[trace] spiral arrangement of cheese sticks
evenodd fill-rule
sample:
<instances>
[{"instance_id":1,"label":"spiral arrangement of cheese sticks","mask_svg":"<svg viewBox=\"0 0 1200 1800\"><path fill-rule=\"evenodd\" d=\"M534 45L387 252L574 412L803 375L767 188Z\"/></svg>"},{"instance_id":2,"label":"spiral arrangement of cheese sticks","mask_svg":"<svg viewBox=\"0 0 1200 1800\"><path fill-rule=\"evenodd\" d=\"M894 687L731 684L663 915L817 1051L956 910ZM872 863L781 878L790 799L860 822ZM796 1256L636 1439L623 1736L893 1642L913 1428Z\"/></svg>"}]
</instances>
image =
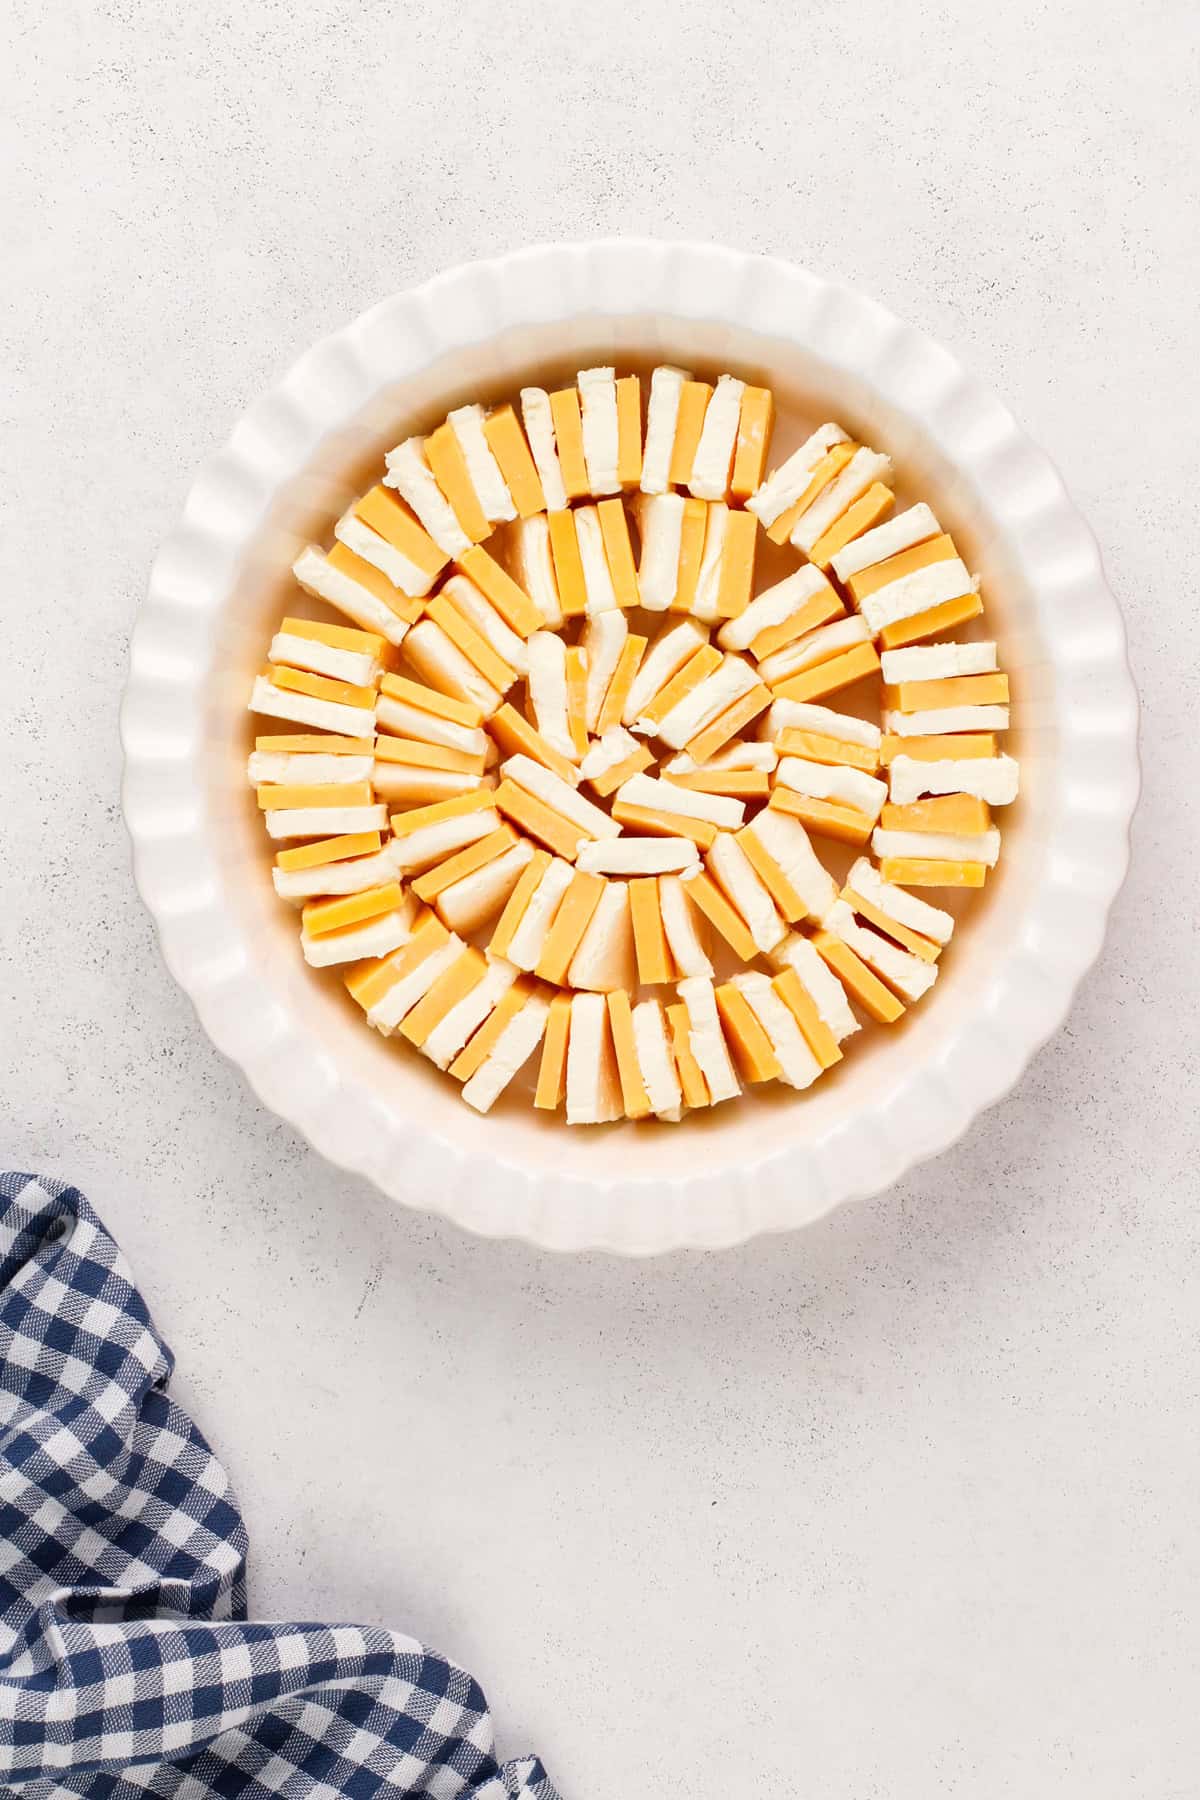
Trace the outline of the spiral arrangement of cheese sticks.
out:
<instances>
[{"instance_id":1,"label":"spiral arrangement of cheese sticks","mask_svg":"<svg viewBox=\"0 0 1200 1800\"><path fill-rule=\"evenodd\" d=\"M305 545L293 562L301 597L272 635L248 708L277 725L254 740L246 772L275 852L271 878L280 900L299 910L301 955L314 968L333 968L373 1031L417 1051L484 1112L529 1068L528 1101L572 1125L680 1119L769 1082L804 1091L837 1065L865 1023L894 1024L935 985L956 917L917 890L981 888L1001 851L993 810L1017 799L1018 763L1000 748L1012 698L995 639L960 635L983 615L982 585L927 503L897 509L891 458L829 420L771 466L775 408L770 389L728 372L711 380L667 364L645 376L600 365L490 407L469 402L388 450L377 482L333 522L329 546Z\"/></svg>"}]
</instances>

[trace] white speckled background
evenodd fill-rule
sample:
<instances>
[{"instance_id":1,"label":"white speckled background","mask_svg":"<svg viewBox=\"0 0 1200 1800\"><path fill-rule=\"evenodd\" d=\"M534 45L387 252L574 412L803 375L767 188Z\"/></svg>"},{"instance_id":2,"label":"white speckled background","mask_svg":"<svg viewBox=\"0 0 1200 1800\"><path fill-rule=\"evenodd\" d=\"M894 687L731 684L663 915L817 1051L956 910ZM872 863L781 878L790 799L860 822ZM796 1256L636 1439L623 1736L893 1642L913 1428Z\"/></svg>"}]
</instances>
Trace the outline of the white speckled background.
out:
<instances>
[{"instance_id":1,"label":"white speckled background","mask_svg":"<svg viewBox=\"0 0 1200 1800\"><path fill-rule=\"evenodd\" d=\"M1182 1800L1200 1791L1198 1201L1195 790L1184 759L1197 721L1199 164L1200 30L1192 0L1018 0L988 9L951 0L842 0L839 6L486 4L63 4L53 18L23 0L4 56L14 58L5 264L15 302L2 328L9 453L3 500L4 845L0 918L0 1158L84 1184L120 1237L180 1358L177 1386L231 1466L249 1519L257 1609L394 1622L453 1652L485 1682L508 1750L538 1748L570 1800L930 1800ZM129 627L151 558L202 457L309 342L380 297L449 263L534 240L620 231L712 237L834 270L945 340L1001 392L1056 459L1099 534L1131 631L1148 769L1132 873L1105 953L1065 1030L965 1143L891 1192L790 1239L637 1267L483 1244L395 1208L310 1155L215 1056L161 965L131 884L118 805L116 714Z\"/></svg>"}]
</instances>

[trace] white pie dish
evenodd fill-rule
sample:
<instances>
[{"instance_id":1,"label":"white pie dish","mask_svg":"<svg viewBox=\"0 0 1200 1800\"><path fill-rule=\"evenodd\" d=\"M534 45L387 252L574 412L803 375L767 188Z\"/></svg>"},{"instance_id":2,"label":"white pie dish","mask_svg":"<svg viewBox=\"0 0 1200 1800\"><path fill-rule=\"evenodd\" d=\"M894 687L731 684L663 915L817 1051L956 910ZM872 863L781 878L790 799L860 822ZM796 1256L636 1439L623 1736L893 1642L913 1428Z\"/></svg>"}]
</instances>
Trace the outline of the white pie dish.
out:
<instances>
[{"instance_id":1,"label":"white pie dish","mask_svg":"<svg viewBox=\"0 0 1200 1800\"><path fill-rule=\"evenodd\" d=\"M718 1246L810 1222L843 1200L876 1192L962 1135L977 1113L1003 1096L1067 1013L1077 984L1094 959L1128 860L1128 828L1137 794L1136 705L1118 609L1105 582L1096 544L1048 460L950 354L867 299L785 263L707 246L618 241L537 249L458 269L384 302L317 346L237 425L227 446L200 471L178 525L160 550L135 628L121 726L126 762L123 796L137 884L157 924L164 956L216 1046L241 1067L260 1098L333 1161L368 1176L390 1195L487 1235L519 1237L548 1247L646 1254L686 1245ZM601 360L644 366L657 359L759 375L796 418L832 417L893 456L909 493L929 500L983 576L988 625L1014 682L1012 750L1022 758L1023 797L1005 820L1004 856L931 994L897 1032L850 1044L844 1066L809 1094L747 1100L671 1126L572 1131L514 1101L481 1119L427 1063L368 1032L336 981L318 979L299 957L296 915L278 904L244 767L250 679L291 586L289 565L303 541L324 541L346 501L370 482L386 448L466 398L491 398Z\"/></svg>"}]
</instances>

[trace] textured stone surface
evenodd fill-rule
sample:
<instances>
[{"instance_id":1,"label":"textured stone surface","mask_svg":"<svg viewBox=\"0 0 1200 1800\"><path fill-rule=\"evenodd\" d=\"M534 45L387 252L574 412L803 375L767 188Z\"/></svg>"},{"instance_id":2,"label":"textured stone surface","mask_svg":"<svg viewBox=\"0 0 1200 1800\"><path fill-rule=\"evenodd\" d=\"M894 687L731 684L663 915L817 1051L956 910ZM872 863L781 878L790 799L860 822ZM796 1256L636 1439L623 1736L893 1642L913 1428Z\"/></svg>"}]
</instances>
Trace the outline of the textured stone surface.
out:
<instances>
[{"instance_id":1,"label":"textured stone surface","mask_svg":"<svg viewBox=\"0 0 1200 1800\"><path fill-rule=\"evenodd\" d=\"M0 1124L7 1161L65 1172L86 1186L121 1238L181 1359L178 1384L235 1472L255 1540L255 1602L264 1612L388 1619L445 1646L479 1672L511 1747L539 1747L569 1796L766 1797L1174 1800L1197 1790L1200 1557L1196 1546L1197 1032L1183 992L1196 973L1196 798L1183 761L1195 737L1200 539L1195 501L1198 42L1189 0L1123 6L842 1L840 7L565 5L142 7L122 0L9 21L15 70L6 263L16 302L2 329L10 444L3 533L4 905L0 920ZM1148 768L1133 871L1105 954L1064 1030L966 1142L889 1193L790 1239L636 1267L478 1243L392 1206L311 1156L213 1053L159 961L127 871L115 722L129 627L150 560L202 456L308 343L385 293L456 261L538 239L621 231L714 237L835 270L948 342L1003 395L1056 458L1099 533L1131 630Z\"/></svg>"}]
</instances>

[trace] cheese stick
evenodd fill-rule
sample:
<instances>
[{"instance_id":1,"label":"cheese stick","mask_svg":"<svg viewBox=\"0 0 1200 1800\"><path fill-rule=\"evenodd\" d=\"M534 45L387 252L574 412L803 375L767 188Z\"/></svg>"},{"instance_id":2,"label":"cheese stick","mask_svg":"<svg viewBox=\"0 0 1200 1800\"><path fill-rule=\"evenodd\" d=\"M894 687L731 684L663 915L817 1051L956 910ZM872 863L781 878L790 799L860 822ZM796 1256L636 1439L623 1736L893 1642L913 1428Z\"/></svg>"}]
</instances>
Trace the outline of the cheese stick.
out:
<instances>
[{"instance_id":1,"label":"cheese stick","mask_svg":"<svg viewBox=\"0 0 1200 1800\"><path fill-rule=\"evenodd\" d=\"M937 981L938 965L928 963L893 944L869 927L858 925L849 906L839 899L822 921L823 929L841 940L894 990L907 1000L914 1001L922 997Z\"/></svg>"},{"instance_id":2,"label":"cheese stick","mask_svg":"<svg viewBox=\"0 0 1200 1800\"><path fill-rule=\"evenodd\" d=\"M360 628L384 637L392 646L401 644L411 624L420 616L421 604L394 586L380 571L339 544L327 554L314 544L305 547L292 565L292 573L302 589L353 620Z\"/></svg>"},{"instance_id":3,"label":"cheese stick","mask_svg":"<svg viewBox=\"0 0 1200 1800\"><path fill-rule=\"evenodd\" d=\"M432 619L422 619L409 633L405 643L405 654L410 664L429 686L476 707L486 719L502 704L503 695L473 664Z\"/></svg>"},{"instance_id":4,"label":"cheese stick","mask_svg":"<svg viewBox=\"0 0 1200 1800\"><path fill-rule=\"evenodd\" d=\"M812 1001L820 1019L837 1045L861 1029L860 1023L850 1007L844 987L807 937L793 931L769 955L770 962L778 970L792 969Z\"/></svg>"},{"instance_id":5,"label":"cheese stick","mask_svg":"<svg viewBox=\"0 0 1200 1800\"><path fill-rule=\"evenodd\" d=\"M384 956L407 943L418 906L412 895L404 894L398 905L388 912L371 918L363 923L317 935L301 932L301 948L306 962L312 967L328 967L372 957Z\"/></svg>"},{"instance_id":6,"label":"cheese stick","mask_svg":"<svg viewBox=\"0 0 1200 1800\"><path fill-rule=\"evenodd\" d=\"M631 685L622 714L622 724L632 725L668 684L708 642L708 633L692 620L686 619L679 624L664 630L649 646Z\"/></svg>"},{"instance_id":7,"label":"cheese stick","mask_svg":"<svg viewBox=\"0 0 1200 1800\"><path fill-rule=\"evenodd\" d=\"M669 365L663 365L653 371L650 385L647 422L640 487L644 495L662 495L668 486L681 398L684 385L690 378L687 372Z\"/></svg>"},{"instance_id":8,"label":"cheese stick","mask_svg":"<svg viewBox=\"0 0 1200 1800\"><path fill-rule=\"evenodd\" d=\"M487 1112L537 1049L544 1036L549 1015L549 1000L543 992L531 994L516 1014L506 1024L494 1046L462 1087L462 1098L477 1111Z\"/></svg>"},{"instance_id":9,"label":"cheese stick","mask_svg":"<svg viewBox=\"0 0 1200 1800\"><path fill-rule=\"evenodd\" d=\"M745 923L757 951L769 952L786 936L787 928L770 893L753 866L737 836L722 831L716 837L706 857L706 866Z\"/></svg>"},{"instance_id":10,"label":"cheese stick","mask_svg":"<svg viewBox=\"0 0 1200 1800\"><path fill-rule=\"evenodd\" d=\"M687 838L622 836L616 839L587 843L580 848L576 866L585 872L610 876L649 876L676 873L699 865L699 852L695 843Z\"/></svg>"},{"instance_id":11,"label":"cheese stick","mask_svg":"<svg viewBox=\"0 0 1200 1800\"><path fill-rule=\"evenodd\" d=\"M775 773L775 785L785 787L799 794L849 807L862 814L874 825L888 796L888 783L852 767L821 764L793 756L783 756Z\"/></svg>"},{"instance_id":12,"label":"cheese stick","mask_svg":"<svg viewBox=\"0 0 1200 1800\"><path fill-rule=\"evenodd\" d=\"M665 612L672 606L677 596L685 502L680 495L673 493L655 493L640 499L636 513L641 543L641 551L637 577L642 606L648 612Z\"/></svg>"},{"instance_id":13,"label":"cheese stick","mask_svg":"<svg viewBox=\"0 0 1200 1800\"><path fill-rule=\"evenodd\" d=\"M718 633L718 642L729 651L744 651L753 648L758 659L793 636L830 621L845 611L842 602L823 573L813 565L805 565L754 598L738 617L725 621ZM770 636L778 637L778 645L767 645L764 641ZM795 631L784 630L792 624Z\"/></svg>"},{"instance_id":14,"label":"cheese stick","mask_svg":"<svg viewBox=\"0 0 1200 1800\"><path fill-rule=\"evenodd\" d=\"M676 1122L682 1117L682 1091L668 1032L664 1008L658 1000L648 999L635 1006L632 1013L634 1040L638 1064L651 1110L660 1120Z\"/></svg>"},{"instance_id":15,"label":"cheese stick","mask_svg":"<svg viewBox=\"0 0 1200 1800\"><path fill-rule=\"evenodd\" d=\"M954 931L954 919L952 915L883 880L874 865L867 858L859 858L852 866L847 877L846 890L867 902L892 922L942 947L949 942Z\"/></svg>"},{"instance_id":16,"label":"cheese stick","mask_svg":"<svg viewBox=\"0 0 1200 1800\"><path fill-rule=\"evenodd\" d=\"M803 1036L794 1016L780 997L767 974L747 970L731 977L731 984L744 998L766 1035L779 1067L779 1078L791 1087L802 1090L810 1086L822 1074L822 1068Z\"/></svg>"},{"instance_id":17,"label":"cheese stick","mask_svg":"<svg viewBox=\"0 0 1200 1800\"><path fill-rule=\"evenodd\" d=\"M611 1122L623 1116L623 1106L606 1002L601 993L577 993L572 999L566 1075L566 1116L568 1125Z\"/></svg>"},{"instance_id":18,"label":"cheese stick","mask_svg":"<svg viewBox=\"0 0 1200 1800\"><path fill-rule=\"evenodd\" d=\"M472 540L464 530L452 505L440 488L426 458L423 440L410 437L386 453L384 485L397 489L435 543L450 557L456 557L469 548Z\"/></svg>"},{"instance_id":19,"label":"cheese stick","mask_svg":"<svg viewBox=\"0 0 1200 1800\"><path fill-rule=\"evenodd\" d=\"M546 627L555 631L562 625L563 615L551 548L549 526L545 515L539 513L518 522L514 528L513 549L516 578L520 586L530 595Z\"/></svg>"},{"instance_id":20,"label":"cheese stick","mask_svg":"<svg viewBox=\"0 0 1200 1800\"><path fill-rule=\"evenodd\" d=\"M680 976L712 977L714 970L705 945L705 930L701 917L688 897L684 884L678 876L666 875L659 879L659 901L664 931L673 962Z\"/></svg>"},{"instance_id":21,"label":"cheese stick","mask_svg":"<svg viewBox=\"0 0 1200 1800\"><path fill-rule=\"evenodd\" d=\"M901 804L914 802L923 795L961 793L974 796L993 806L1009 804L1017 797L1019 782L1018 762L1008 756L930 761L897 755L888 768L891 801Z\"/></svg>"},{"instance_id":22,"label":"cheese stick","mask_svg":"<svg viewBox=\"0 0 1200 1800\"><path fill-rule=\"evenodd\" d=\"M605 885L598 904L589 921L569 966L568 984L574 988L603 992L636 985L636 971L628 886L624 881L608 881Z\"/></svg>"},{"instance_id":23,"label":"cheese stick","mask_svg":"<svg viewBox=\"0 0 1200 1800\"><path fill-rule=\"evenodd\" d=\"M585 715L588 732L595 732L608 689L629 632L624 613L618 610L605 610L588 619L581 641L587 664L586 706Z\"/></svg>"},{"instance_id":24,"label":"cheese stick","mask_svg":"<svg viewBox=\"0 0 1200 1800\"><path fill-rule=\"evenodd\" d=\"M621 483L618 472L618 422L615 371L612 367L597 367L578 372L577 380L581 405L583 444L590 491L595 497L621 492Z\"/></svg>"},{"instance_id":25,"label":"cheese stick","mask_svg":"<svg viewBox=\"0 0 1200 1800\"><path fill-rule=\"evenodd\" d=\"M556 447L554 428L549 396L545 390L533 386L521 389L520 397L523 423L545 497L547 512L563 511L568 504Z\"/></svg>"},{"instance_id":26,"label":"cheese stick","mask_svg":"<svg viewBox=\"0 0 1200 1800\"><path fill-rule=\"evenodd\" d=\"M743 1091L731 1060L718 1015L712 980L701 977L688 977L678 983L678 993L687 1010L689 1020L692 1052L703 1074L713 1104L737 1097Z\"/></svg>"},{"instance_id":27,"label":"cheese stick","mask_svg":"<svg viewBox=\"0 0 1200 1800\"><path fill-rule=\"evenodd\" d=\"M821 426L746 500L747 509L755 513L765 527L769 527L800 499L811 482L813 473L827 453L834 445L848 442L847 435L841 427L831 422Z\"/></svg>"},{"instance_id":28,"label":"cheese stick","mask_svg":"<svg viewBox=\"0 0 1200 1800\"><path fill-rule=\"evenodd\" d=\"M517 518L517 510L488 440L484 429L486 414L482 405L474 404L457 408L448 415L448 422L458 442L469 477L482 510L490 525Z\"/></svg>"},{"instance_id":29,"label":"cheese stick","mask_svg":"<svg viewBox=\"0 0 1200 1800\"><path fill-rule=\"evenodd\" d=\"M373 690L361 688L273 665L269 672L256 676L248 706L250 711L350 737L373 737L375 724L375 696Z\"/></svg>"},{"instance_id":30,"label":"cheese stick","mask_svg":"<svg viewBox=\"0 0 1200 1800\"><path fill-rule=\"evenodd\" d=\"M723 500L727 497L745 385L733 376L725 374L720 376L705 413L703 425L687 484L693 496L710 501Z\"/></svg>"}]
</instances>

